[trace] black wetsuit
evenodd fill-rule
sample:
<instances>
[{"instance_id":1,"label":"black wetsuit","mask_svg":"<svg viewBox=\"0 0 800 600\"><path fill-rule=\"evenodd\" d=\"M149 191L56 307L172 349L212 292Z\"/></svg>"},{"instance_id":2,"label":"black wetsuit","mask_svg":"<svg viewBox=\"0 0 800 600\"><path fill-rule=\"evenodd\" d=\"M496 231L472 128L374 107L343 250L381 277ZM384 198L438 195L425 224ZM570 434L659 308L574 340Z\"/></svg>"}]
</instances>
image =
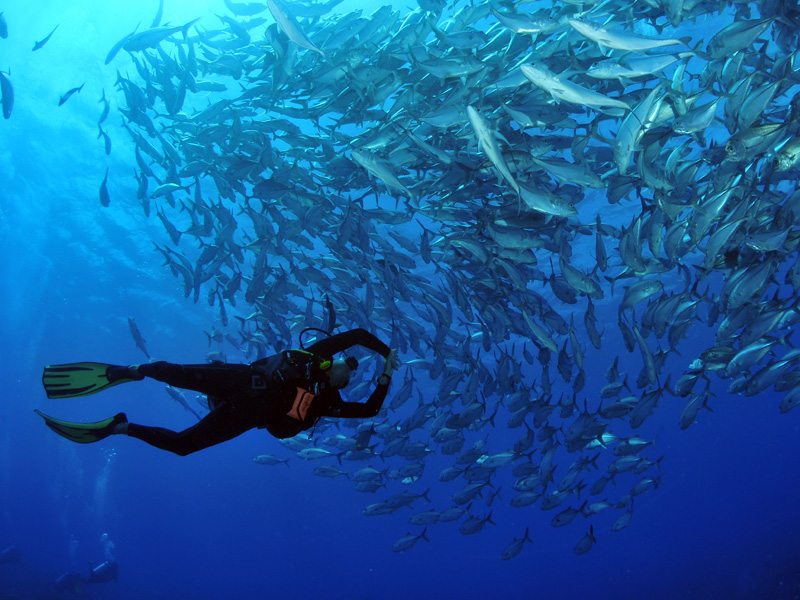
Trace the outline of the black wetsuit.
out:
<instances>
[{"instance_id":1,"label":"black wetsuit","mask_svg":"<svg viewBox=\"0 0 800 600\"><path fill-rule=\"evenodd\" d=\"M278 439L290 437L311 428L320 417L354 418L369 418L377 415L387 394L388 384L378 384L366 403L344 402L338 391L322 380L313 386L285 377L286 369L278 368L286 363L287 357L308 354L289 351L247 365L218 363L198 365L178 365L161 361L139 366L140 374L180 388L192 390L208 395L212 411L195 425L181 432L129 423L128 435L142 440L151 445L183 456L231 439L255 427L265 428ZM365 329L356 329L331 336L315 343L306 350L318 360L332 359L333 355L357 344L387 357L391 349Z\"/></svg>"}]
</instances>

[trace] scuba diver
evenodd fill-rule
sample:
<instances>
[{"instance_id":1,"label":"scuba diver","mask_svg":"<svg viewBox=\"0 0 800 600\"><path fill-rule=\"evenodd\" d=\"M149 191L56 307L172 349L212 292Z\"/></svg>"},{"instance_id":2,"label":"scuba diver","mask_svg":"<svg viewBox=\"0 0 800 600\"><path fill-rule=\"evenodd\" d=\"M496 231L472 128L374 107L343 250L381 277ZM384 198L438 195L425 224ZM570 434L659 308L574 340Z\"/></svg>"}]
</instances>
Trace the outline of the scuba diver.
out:
<instances>
[{"instance_id":1,"label":"scuba diver","mask_svg":"<svg viewBox=\"0 0 800 600\"><path fill-rule=\"evenodd\" d=\"M289 438L309 429L322 417L347 418L368 418L376 416L382 407L393 372L397 365L397 352L364 329L355 329L318 340L304 350L290 350L247 364L216 363L197 365L180 365L162 361L139 365L119 366L96 363L82 363L48 366L44 368L43 384L49 398L66 398L92 394L112 386L149 377L173 386L206 394L211 412L193 426L181 432L130 423L124 413L96 423L72 423L56 419L36 410L50 428L61 436L79 443L91 443L115 434L123 434L140 439L153 446L183 456L232 439L253 428L264 428L277 438ZM333 360L333 355L358 345L380 354L384 359L383 373L377 378L375 389L365 403L343 401L339 391L349 383L352 372L359 364L354 357Z\"/></svg>"}]
</instances>

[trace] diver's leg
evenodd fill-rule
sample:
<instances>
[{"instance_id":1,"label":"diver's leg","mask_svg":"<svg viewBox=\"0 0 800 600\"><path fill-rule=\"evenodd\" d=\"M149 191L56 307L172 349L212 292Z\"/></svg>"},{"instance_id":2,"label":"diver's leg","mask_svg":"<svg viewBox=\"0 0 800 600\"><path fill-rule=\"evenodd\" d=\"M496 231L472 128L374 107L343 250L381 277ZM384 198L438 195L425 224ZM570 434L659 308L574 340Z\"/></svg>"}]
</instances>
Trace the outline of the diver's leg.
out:
<instances>
[{"instance_id":1,"label":"diver's leg","mask_svg":"<svg viewBox=\"0 0 800 600\"><path fill-rule=\"evenodd\" d=\"M129 436L137 438L155 447L183 456L232 439L254 427L255 423L240 412L235 410L230 401L221 401L213 410L194 426L180 432L175 432L164 428L145 426L132 423L128 423L117 433L125 433Z\"/></svg>"},{"instance_id":2,"label":"diver's leg","mask_svg":"<svg viewBox=\"0 0 800 600\"><path fill-rule=\"evenodd\" d=\"M264 389L265 385L263 378L248 365L219 363L192 365L182 365L159 361L138 366L138 374L155 379L173 386L194 391L213 396L236 396L245 394L254 389Z\"/></svg>"}]
</instances>

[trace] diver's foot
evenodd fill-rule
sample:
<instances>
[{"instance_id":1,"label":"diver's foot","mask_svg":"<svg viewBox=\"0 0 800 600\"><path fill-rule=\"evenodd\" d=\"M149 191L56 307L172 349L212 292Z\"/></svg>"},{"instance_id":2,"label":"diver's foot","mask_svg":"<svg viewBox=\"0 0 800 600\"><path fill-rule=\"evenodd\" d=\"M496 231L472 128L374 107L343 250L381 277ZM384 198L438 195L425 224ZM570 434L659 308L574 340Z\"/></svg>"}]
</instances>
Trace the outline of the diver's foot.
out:
<instances>
[{"instance_id":1,"label":"diver's foot","mask_svg":"<svg viewBox=\"0 0 800 600\"><path fill-rule=\"evenodd\" d=\"M110 425L111 434L118 434L127 435L128 431L128 426L129 424L127 419L126 414L121 412L116 415L113 419Z\"/></svg>"},{"instance_id":2,"label":"diver's foot","mask_svg":"<svg viewBox=\"0 0 800 600\"><path fill-rule=\"evenodd\" d=\"M101 428L97 428L94 433L98 440L114 434L127 434L128 421L125 412L120 412L113 417L108 424Z\"/></svg>"},{"instance_id":3,"label":"diver's foot","mask_svg":"<svg viewBox=\"0 0 800 600\"><path fill-rule=\"evenodd\" d=\"M106 377L111 384L122 380L141 380L145 378L139 371L139 365L132 365L130 366L109 366L106 372Z\"/></svg>"}]
</instances>

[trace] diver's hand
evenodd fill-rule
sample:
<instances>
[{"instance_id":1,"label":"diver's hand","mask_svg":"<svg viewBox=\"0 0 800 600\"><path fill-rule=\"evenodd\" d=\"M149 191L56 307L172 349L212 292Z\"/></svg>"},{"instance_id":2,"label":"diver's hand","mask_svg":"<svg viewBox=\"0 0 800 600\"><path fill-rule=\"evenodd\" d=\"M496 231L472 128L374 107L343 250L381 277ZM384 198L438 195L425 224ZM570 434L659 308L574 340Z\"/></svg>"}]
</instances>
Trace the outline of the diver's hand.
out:
<instances>
[{"instance_id":1,"label":"diver's hand","mask_svg":"<svg viewBox=\"0 0 800 600\"><path fill-rule=\"evenodd\" d=\"M391 349L384 362L384 367L383 374L391 378L393 371L398 367L397 349Z\"/></svg>"}]
</instances>

